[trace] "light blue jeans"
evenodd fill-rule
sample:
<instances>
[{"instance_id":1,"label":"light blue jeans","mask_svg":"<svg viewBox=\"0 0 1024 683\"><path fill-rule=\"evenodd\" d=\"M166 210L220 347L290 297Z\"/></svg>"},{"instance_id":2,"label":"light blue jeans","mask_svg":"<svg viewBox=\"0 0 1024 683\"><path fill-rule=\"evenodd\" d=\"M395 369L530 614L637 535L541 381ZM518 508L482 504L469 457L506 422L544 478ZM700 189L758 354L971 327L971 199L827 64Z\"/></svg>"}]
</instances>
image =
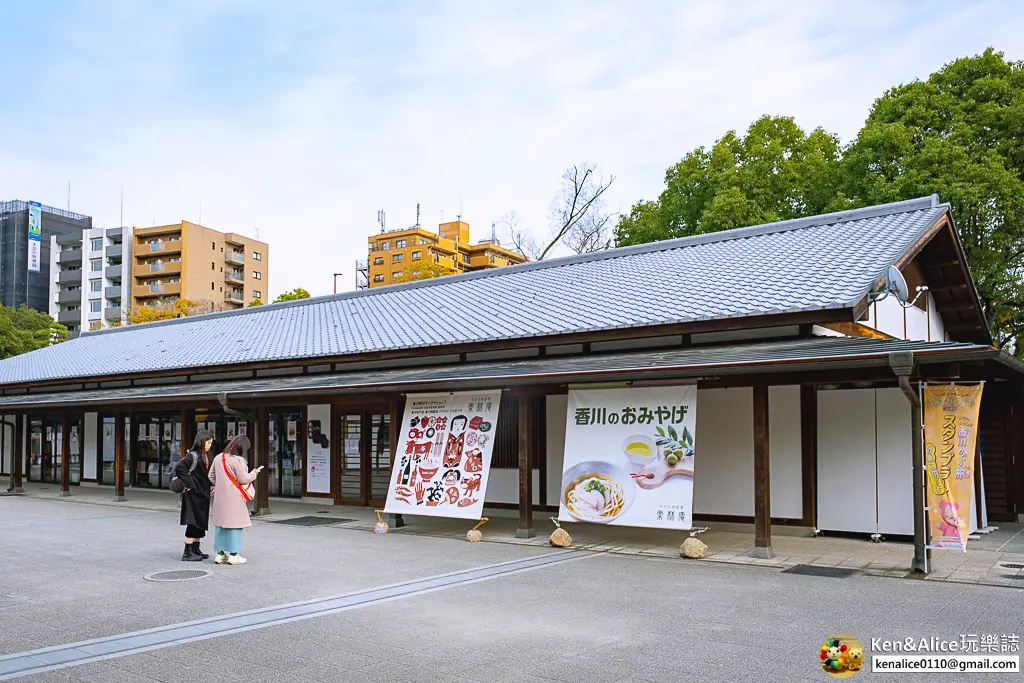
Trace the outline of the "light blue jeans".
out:
<instances>
[{"instance_id":1,"label":"light blue jeans","mask_svg":"<svg viewBox=\"0 0 1024 683\"><path fill-rule=\"evenodd\" d=\"M230 554L237 554L241 552L242 540L242 529L231 529L215 527L214 541L215 551Z\"/></svg>"}]
</instances>

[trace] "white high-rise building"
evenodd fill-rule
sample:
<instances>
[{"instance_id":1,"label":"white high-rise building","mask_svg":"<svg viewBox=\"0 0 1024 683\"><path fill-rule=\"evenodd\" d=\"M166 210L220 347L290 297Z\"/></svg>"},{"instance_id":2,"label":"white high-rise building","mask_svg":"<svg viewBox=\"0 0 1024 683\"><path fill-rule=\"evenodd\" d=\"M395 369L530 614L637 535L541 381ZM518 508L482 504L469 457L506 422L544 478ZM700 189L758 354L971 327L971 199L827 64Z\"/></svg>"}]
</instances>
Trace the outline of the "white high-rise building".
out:
<instances>
[{"instance_id":1,"label":"white high-rise building","mask_svg":"<svg viewBox=\"0 0 1024 683\"><path fill-rule=\"evenodd\" d=\"M130 254L125 258L124 245L131 245L132 227L94 228L83 231L81 235L56 235L51 237L51 260L50 315L58 322L66 326L74 337L84 331L95 330L127 322L127 304L130 300ZM122 298L122 287L129 289Z\"/></svg>"}]
</instances>

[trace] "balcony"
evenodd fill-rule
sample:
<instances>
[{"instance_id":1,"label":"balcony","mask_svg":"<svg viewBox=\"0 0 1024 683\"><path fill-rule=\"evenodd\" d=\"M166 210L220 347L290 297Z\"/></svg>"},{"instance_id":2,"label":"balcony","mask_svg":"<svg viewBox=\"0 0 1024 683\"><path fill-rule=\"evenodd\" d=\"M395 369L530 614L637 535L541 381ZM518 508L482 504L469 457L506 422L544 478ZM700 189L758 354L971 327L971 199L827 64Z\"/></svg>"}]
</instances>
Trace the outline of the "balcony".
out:
<instances>
[{"instance_id":1,"label":"balcony","mask_svg":"<svg viewBox=\"0 0 1024 683\"><path fill-rule=\"evenodd\" d=\"M239 304L244 304L244 292L240 290L230 290L224 292L224 298L225 302Z\"/></svg>"},{"instance_id":2,"label":"balcony","mask_svg":"<svg viewBox=\"0 0 1024 683\"><path fill-rule=\"evenodd\" d=\"M105 288L104 293L105 298L110 299L122 299L122 286L111 286Z\"/></svg>"},{"instance_id":3,"label":"balcony","mask_svg":"<svg viewBox=\"0 0 1024 683\"><path fill-rule=\"evenodd\" d=\"M123 244L114 244L106 247L105 252L105 256L108 258L121 258L123 255Z\"/></svg>"},{"instance_id":4,"label":"balcony","mask_svg":"<svg viewBox=\"0 0 1024 683\"><path fill-rule=\"evenodd\" d=\"M245 261L245 256L244 252L232 251L226 251L225 254L225 260L226 262L238 265L244 265Z\"/></svg>"},{"instance_id":5,"label":"balcony","mask_svg":"<svg viewBox=\"0 0 1024 683\"><path fill-rule=\"evenodd\" d=\"M82 292L80 289L71 291L65 290L60 291L57 296L57 302L63 304L72 304L81 302Z\"/></svg>"},{"instance_id":6,"label":"balcony","mask_svg":"<svg viewBox=\"0 0 1024 683\"><path fill-rule=\"evenodd\" d=\"M58 275L58 283L62 285L69 284L81 284L83 272L80 270L68 271L62 270Z\"/></svg>"},{"instance_id":7,"label":"balcony","mask_svg":"<svg viewBox=\"0 0 1024 683\"><path fill-rule=\"evenodd\" d=\"M132 294L136 299L150 298L171 295L181 295L181 282L178 283L161 283L150 285L137 285L132 288Z\"/></svg>"},{"instance_id":8,"label":"balcony","mask_svg":"<svg viewBox=\"0 0 1024 683\"><path fill-rule=\"evenodd\" d=\"M104 273L106 278L113 280L121 280L123 275L123 264L119 264L117 265L108 265L105 269Z\"/></svg>"},{"instance_id":9,"label":"balcony","mask_svg":"<svg viewBox=\"0 0 1024 683\"><path fill-rule=\"evenodd\" d=\"M58 256L58 262L62 264L74 264L81 263L83 254L81 247L77 247L72 249L62 250Z\"/></svg>"},{"instance_id":10,"label":"balcony","mask_svg":"<svg viewBox=\"0 0 1024 683\"><path fill-rule=\"evenodd\" d=\"M133 271L135 278L146 278L154 274L181 274L181 262L163 262L157 263L137 264Z\"/></svg>"},{"instance_id":11,"label":"balcony","mask_svg":"<svg viewBox=\"0 0 1024 683\"><path fill-rule=\"evenodd\" d=\"M120 306L116 307L106 307L104 310L104 318L107 320L113 320L117 321L121 319L121 314L122 310Z\"/></svg>"},{"instance_id":12,"label":"balcony","mask_svg":"<svg viewBox=\"0 0 1024 683\"><path fill-rule=\"evenodd\" d=\"M59 311L57 317L57 322L63 325L81 325L81 310L74 310L72 311Z\"/></svg>"},{"instance_id":13,"label":"balcony","mask_svg":"<svg viewBox=\"0 0 1024 683\"><path fill-rule=\"evenodd\" d=\"M177 253L181 253L181 240L171 240L167 241L159 241L151 243L136 244L133 248L133 255L137 257L144 257L150 255Z\"/></svg>"},{"instance_id":14,"label":"balcony","mask_svg":"<svg viewBox=\"0 0 1024 683\"><path fill-rule=\"evenodd\" d=\"M241 283L244 282L244 272L232 271L227 271L225 274L225 279Z\"/></svg>"}]
</instances>

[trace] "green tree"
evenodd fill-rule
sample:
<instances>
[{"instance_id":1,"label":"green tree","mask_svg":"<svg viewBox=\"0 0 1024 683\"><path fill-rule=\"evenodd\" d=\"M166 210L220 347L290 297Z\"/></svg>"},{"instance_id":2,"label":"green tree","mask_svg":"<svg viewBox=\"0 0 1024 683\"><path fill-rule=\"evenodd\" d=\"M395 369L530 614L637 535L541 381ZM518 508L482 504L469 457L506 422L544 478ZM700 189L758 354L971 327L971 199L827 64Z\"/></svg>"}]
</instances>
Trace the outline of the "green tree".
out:
<instances>
[{"instance_id":1,"label":"green tree","mask_svg":"<svg viewBox=\"0 0 1024 683\"><path fill-rule=\"evenodd\" d=\"M0 359L25 353L65 341L68 336L68 331L64 326L54 321L50 316L23 305L17 308L0 306Z\"/></svg>"},{"instance_id":2,"label":"green tree","mask_svg":"<svg viewBox=\"0 0 1024 683\"><path fill-rule=\"evenodd\" d=\"M665 189L657 200L638 202L616 225L616 243L621 246L718 231L810 215L847 207L848 203L838 192L841 152L839 139L819 128L807 135L791 118L765 116L752 123L744 137L730 131L709 150L702 147L692 151L665 172Z\"/></svg>"},{"instance_id":3,"label":"green tree","mask_svg":"<svg viewBox=\"0 0 1024 683\"><path fill-rule=\"evenodd\" d=\"M310 298L310 293L306 290L302 288L297 288L291 291L283 293L276 298L272 303L278 303L303 299Z\"/></svg>"},{"instance_id":4,"label":"green tree","mask_svg":"<svg viewBox=\"0 0 1024 683\"><path fill-rule=\"evenodd\" d=\"M393 277L393 283L398 284L413 281L418 281L447 276L452 274L456 271L446 265L429 261L423 261L416 263L409 263L409 272L404 272L401 276Z\"/></svg>"},{"instance_id":5,"label":"green tree","mask_svg":"<svg viewBox=\"0 0 1024 683\"><path fill-rule=\"evenodd\" d=\"M246 306L249 307L262 306L263 302L259 299L255 298Z\"/></svg>"},{"instance_id":6,"label":"green tree","mask_svg":"<svg viewBox=\"0 0 1024 683\"><path fill-rule=\"evenodd\" d=\"M171 303L152 305L142 305L131 308L128 312L128 319L130 324L141 324L158 321L191 316L211 312L213 308L212 303L185 299L178 299Z\"/></svg>"},{"instance_id":7,"label":"green tree","mask_svg":"<svg viewBox=\"0 0 1024 683\"><path fill-rule=\"evenodd\" d=\"M989 326L998 345L1024 351L1024 205L1024 62L1008 62L1001 53L988 49L983 54L955 60L925 80L895 87L877 99L863 128L843 156L845 191L863 206L937 193L942 201L951 203L952 216L977 285Z\"/></svg>"}]
</instances>

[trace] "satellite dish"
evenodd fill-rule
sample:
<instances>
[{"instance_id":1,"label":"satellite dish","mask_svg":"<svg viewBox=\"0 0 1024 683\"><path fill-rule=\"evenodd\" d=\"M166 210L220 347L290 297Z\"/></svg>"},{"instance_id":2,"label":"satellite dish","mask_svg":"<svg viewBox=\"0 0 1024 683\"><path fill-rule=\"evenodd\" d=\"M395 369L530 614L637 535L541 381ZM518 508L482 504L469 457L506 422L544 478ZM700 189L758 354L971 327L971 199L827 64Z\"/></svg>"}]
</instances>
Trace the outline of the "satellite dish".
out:
<instances>
[{"instance_id":1,"label":"satellite dish","mask_svg":"<svg viewBox=\"0 0 1024 683\"><path fill-rule=\"evenodd\" d=\"M906 302L909 298L909 287L904 277L899 269L894 265L887 268L886 275L886 291L893 294L898 298L900 302Z\"/></svg>"}]
</instances>

